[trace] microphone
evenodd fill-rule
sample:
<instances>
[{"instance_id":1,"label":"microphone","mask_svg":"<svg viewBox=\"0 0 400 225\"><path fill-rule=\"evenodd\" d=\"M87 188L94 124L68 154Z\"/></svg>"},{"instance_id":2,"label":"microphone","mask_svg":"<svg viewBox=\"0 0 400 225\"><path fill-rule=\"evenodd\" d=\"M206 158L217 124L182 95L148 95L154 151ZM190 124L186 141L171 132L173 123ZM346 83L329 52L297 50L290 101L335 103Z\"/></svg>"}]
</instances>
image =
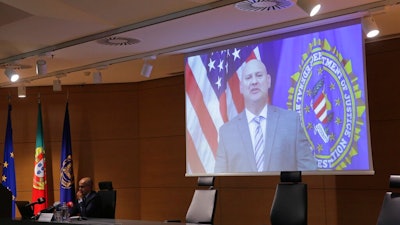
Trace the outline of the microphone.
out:
<instances>
[{"instance_id":1,"label":"microphone","mask_svg":"<svg viewBox=\"0 0 400 225\"><path fill-rule=\"evenodd\" d=\"M51 206L47 208L40 211L40 213L49 213L53 212L53 211L58 209L62 204L63 203L57 202L53 202L55 203Z\"/></svg>"},{"instance_id":2,"label":"microphone","mask_svg":"<svg viewBox=\"0 0 400 225\"><path fill-rule=\"evenodd\" d=\"M67 202L68 209L69 208L73 208L74 204L72 201L71 201Z\"/></svg>"},{"instance_id":3,"label":"microphone","mask_svg":"<svg viewBox=\"0 0 400 225\"><path fill-rule=\"evenodd\" d=\"M42 198L38 198L36 202L32 202L26 205L25 206L25 207L29 207L33 206L37 204L42 204L46 201L45 198L41 197Z\"/></svg>"}]
</instances>

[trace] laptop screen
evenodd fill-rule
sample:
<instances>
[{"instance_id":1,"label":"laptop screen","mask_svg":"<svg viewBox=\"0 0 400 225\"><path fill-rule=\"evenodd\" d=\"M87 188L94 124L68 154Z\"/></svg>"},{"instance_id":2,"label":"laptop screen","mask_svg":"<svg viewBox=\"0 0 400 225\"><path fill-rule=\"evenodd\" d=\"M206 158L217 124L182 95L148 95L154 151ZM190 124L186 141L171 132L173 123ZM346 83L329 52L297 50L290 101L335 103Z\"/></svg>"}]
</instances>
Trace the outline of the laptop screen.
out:
<instances>
[{"instance_id":1,"label":"laptop screen","mask_svg":"<svg viewBox=\"0 0 400 225\"><path fill-rule=\"evenodd\" d=\"M15 201L15 202L23 220L28 219L28 220L32 218L34 215L32 207L26 207L29 203L29 201Z\"/></svg>"}]
</instances>

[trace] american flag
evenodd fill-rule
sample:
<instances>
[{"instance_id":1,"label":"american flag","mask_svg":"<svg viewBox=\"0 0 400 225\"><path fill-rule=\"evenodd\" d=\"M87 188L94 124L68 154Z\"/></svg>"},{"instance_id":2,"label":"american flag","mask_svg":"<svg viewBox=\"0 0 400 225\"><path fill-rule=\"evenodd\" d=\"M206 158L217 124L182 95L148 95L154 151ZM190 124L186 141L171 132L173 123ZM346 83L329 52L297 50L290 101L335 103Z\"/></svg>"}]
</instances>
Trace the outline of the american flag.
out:
<instances>
[{"instance_id":1,"label":"american flag","mask_svg":"<svg viewBox=\"0 0 400 225\"><path fill-rule=\"evenodd\" d=\"M240 75L245 62L255 58L261 59L259 49L256 45L250 45L239 48L225 49L199 55L190 56L186 58L185 64L186 130L187 168L187 174L196 174L213 173L214 169L216 152L218 147L218 131L221 126L239 113L244 109L244 101L239 89Z\"/></svg>"}]
</instances>

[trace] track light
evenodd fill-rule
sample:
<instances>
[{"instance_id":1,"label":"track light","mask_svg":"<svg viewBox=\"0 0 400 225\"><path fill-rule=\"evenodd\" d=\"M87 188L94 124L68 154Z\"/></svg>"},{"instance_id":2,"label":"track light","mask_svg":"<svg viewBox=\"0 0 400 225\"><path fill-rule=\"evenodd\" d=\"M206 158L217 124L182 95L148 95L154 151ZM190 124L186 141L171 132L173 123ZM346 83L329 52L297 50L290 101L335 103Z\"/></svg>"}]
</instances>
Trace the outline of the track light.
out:
<instances>
[{"instance_id":1,"label":"track light","mask_svg":"<svg viewBox=\"0 0 400 225\"><path fill-rule=\"evenodd\" d=\"M368 38L371 38L377 36L379 33L380 32L376 23L373 17L371 16L366 17L362 18L362 27L364 32Z\"/></svg>"},{"instance_id":2,"label":"track light","mask_svg":"<svg viewBox=\"0 0 400 225\"><path fill-rule=\"evenodd\" d=\"M21 84L22 85L18 86L18 97L21 98L25 98L26 96L26 88L25 86Z\"/></svg>"},{"instance_id":3,"label":"track light","mask_svg":"<svg viewBox=\"0 0 400 225\"><path fill-rule=\"evenodd\" d=\"M317 0L297 0L297 5L303 10L311 17L317 14L319 11L321 7L321 4L317 2L319 1Z\"/></svg>"},{"instance_id":4,"label":"track light","mask_svg":"<svg viewBox=\"0 0 400 225\"><path fill-rule=\"evenodd\" d=\"M44 59L40 59L36 61L36 74L39 75L45 75L47 72L47 64L45 60Z\"/></svg>"},{"instance_id":5,"label":"track light","mask_svg":"<svg viewBox=\"0 0 400 225\"><path fill-rule=\"evenodd\" d=\"M154 66L150 64L146 61L145 61L142 67L141 71L141 75L148 78L150 77L153 67Z\"/></svg>"},{"instance_id":6,"label":"track light","mask_svg":"<svg viewBox=\"0 0 400 225\"><path fill-rule=\"evenodd\" d=\"M102 83L102 75L100 71L95 71L97 72L93 72L93 82L94 84L98 84Z\"/></svg>"},{"instance_id":7,"label":"track light","mask_svg":"<svg viewBox=\"0 0 400 225\"><path fill-rule=\"evenodd\" d=\"M144 61L144 63L141 70L141 75L147 78L149 78L151 74L153 67L154 66L150 64L149 61L157 59L156 58L156 56L152 55L154 56L150 56L143 59Z\"/></svg>"},{"instance_id":8,"label":"track light","mask_svg":"<svg viewBox=\"0 0 400 225\"><path fill-rule=\"evenodd\" d=\"M11 82L15 82L19 79L19 75L13 68L9 67L8 66L5 70L6 77L7 76L10 80Z\"/></svg>"},{"instance_id":9,"label":"track light","mask_svg":"<svg viewBox=\"0 0 400 225\"><path fill-rule=\"evenodd\" d=\"M61 81L59 78L55 80L53 80L53 91L62 91L62 88Z\"/></svg>"}]
</instances>

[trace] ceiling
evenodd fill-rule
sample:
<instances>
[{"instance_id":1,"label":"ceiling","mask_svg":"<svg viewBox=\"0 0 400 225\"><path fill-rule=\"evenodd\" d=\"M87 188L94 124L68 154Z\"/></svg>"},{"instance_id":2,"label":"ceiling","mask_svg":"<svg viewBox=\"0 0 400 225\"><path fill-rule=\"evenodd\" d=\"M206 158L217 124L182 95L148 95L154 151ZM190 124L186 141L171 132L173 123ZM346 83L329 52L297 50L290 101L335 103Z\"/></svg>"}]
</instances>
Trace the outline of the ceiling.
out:
<instances>
[{"instance_id":1,"label":"ceiling","mask_svg":"<svg viewBox=\"0 0 400 225\"><path fill-rule=\"evenodd\" d=\"M242 3L252 2L254 6L276 6L274 7L254 8L260 11L240 10L234 4L242 1L224 0L216 1L208 0L34 0L0 0L0 87L25 86L42 86L53 85L53 81L59 79L63 85L93 84L93 73L101 71L103 83L116 83L137 82L182 74L183 68L183 54L202 49L291 31L364 16L369 14L373 16L381 31L380 35L372 40L379 40L396 37L400 32L400 0L386 0L382 1L366 0L320 0L322 7L320 13L312 18L296 5L296 0L249 0ZM11 83L4 74L5 67L14 67L22 76L17 83ZM141 76L140 72L145 58L155 57L151 62L153 69L150 77ZM35 62L43 58L47 63L47 73L43 75L36 75ZM284 3L285 7L277 7Z\"/></svg>"}]
</instances>

